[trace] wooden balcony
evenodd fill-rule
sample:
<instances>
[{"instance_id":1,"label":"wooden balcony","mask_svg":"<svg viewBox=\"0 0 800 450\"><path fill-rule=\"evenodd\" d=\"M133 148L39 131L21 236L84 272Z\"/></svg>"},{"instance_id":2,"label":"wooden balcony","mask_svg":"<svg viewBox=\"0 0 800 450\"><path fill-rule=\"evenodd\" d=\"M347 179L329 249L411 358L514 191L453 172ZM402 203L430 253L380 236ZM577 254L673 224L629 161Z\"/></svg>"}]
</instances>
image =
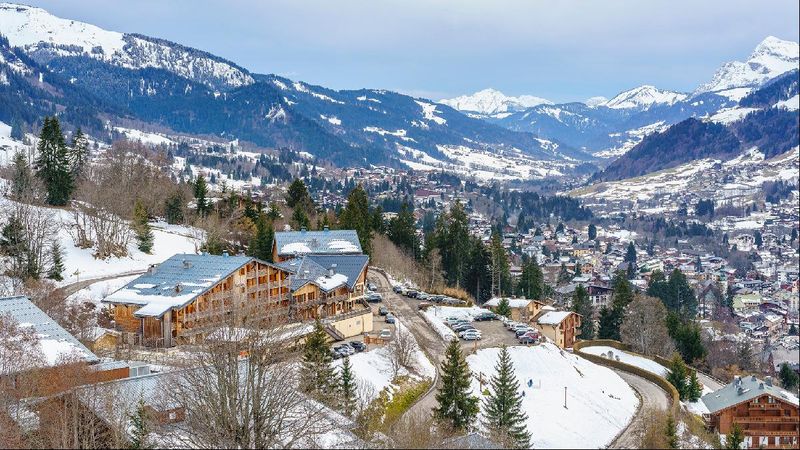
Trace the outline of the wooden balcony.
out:
<instances>
[{"instance_id":1,"label":"wooden balcony","mask_svg":"<svg viewBox=\"0 0 800 450\"><path fill-rule=\"evenodd\" d=\"M748 436L760 436L771 437L775 436L780 437L789 437L798 436L798 430L784 430L780 431L762 430L752 430L746 429L742 432Z\"/></svg>"},{"instance_id":2,"label":"wooden balcony","mask_svg":"<svg viewBox=\"0 0 800 450\"><path fill-rule=\"evenodd\" d=\"M734 423L796 423L794 424L800 423L800 417L794 416L764 416L762 417L737 417L733 419Z\"/></svg>"}]
</instances>

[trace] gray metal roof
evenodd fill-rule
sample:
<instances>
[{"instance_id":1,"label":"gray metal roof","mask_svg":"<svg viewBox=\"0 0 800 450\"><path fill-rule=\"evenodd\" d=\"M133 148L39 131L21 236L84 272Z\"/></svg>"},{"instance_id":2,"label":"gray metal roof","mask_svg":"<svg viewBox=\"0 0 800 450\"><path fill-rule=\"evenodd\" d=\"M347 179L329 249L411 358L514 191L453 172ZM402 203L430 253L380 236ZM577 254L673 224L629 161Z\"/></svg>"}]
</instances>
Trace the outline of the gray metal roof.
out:
<instances>
[{"instance_id":1,"label":"gray metal roof","mask_svg":"<svg viewBox=\"0 0 800 450\"><path fill-rule=\"evenodd\" d=\"M60 356L68 356L74 354L81 356L86 361L92 363L99 361L98 357L26 297L22 296L0 298L0 316L8 315L21 327L31 327L39 337L43 353L49 365L56 365Z\"/></svg>"},{"instance_id":2,"label":"gray metal roof","mask_svg":"<svg viewBox=\"0 0 800 450\"><path fill-rule=\"evenodd\" d=\"M735 381L716 391L704 395L701 399L711 413L714 413L740 403L749 401L762 395L767 394L796 406L798 405L798 398L793 394L774 385L771 386L762 380L755 378L755 376L750 376L746 377L741 377L739 384Z\"/></svg>"},{"instance_id":3,"label":"gray metal roof","mask_svg":"<svg viewBox=\"0 0 800 450\"><path fill-rule=\"evenodd\" d=\"M303 231L275 232L275 242L278 256L297 256L307 254L359 254L363 253L356 230L324 230L322 231Z\"/></svg>"},{"instance_id":4,"label":"gray metal roof","mask_svg":"<svg viewBox=\"0 0 800 450\"><path fill-rule=\"evenodd\" d=\"M102 301L106 303L140 305L144 306L136 311L136 315L142 317L146 316L159 317L169 310L182 308L207 291L220 281L254 259L246 256L222 256L203 254L176 254L108 296Z\"/></svg>"},{"instance_id":5,"label":"gray metal roof","mask_svg":"<svg viewBox=\"0 0 800 450\"><path fill-rule=\"evenodd\" d=\"M333 285L323 282L316 282L321 277L325 277L328 273L328 269L333 267L334 273L342 275L347 278L343 282L351 291L360 275L370 258L366 255L306 255L302 257L293 258L275 265L293 273L290 288L293 292L310 282L319 285L323 290L330 291Z\"/></svg>"}]
</instances>

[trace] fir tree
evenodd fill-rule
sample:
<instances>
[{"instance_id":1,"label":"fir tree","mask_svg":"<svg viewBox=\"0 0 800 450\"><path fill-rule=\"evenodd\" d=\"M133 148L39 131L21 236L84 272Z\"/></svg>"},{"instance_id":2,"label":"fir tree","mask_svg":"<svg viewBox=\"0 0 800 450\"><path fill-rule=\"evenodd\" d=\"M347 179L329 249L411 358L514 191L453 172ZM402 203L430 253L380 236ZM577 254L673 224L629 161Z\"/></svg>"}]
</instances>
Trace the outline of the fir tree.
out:
<instances>
[{"instance_id":1,"label":"fir tree","mask_svg":"<svg viewBox=\"0 0 800 450\"><path fill-rule=\"evenodd\" d=\"M702 395L702 386L699 381L697 375L696 371L692 370L687 388L687 399L692 402L698 401Z\"/></svg>"},{"instance_id":2,"label":"fir tree","mask_svg":"<svg viewBox=\"0 0 800 450\"><path fill-rule=\"evenodd\" d=\"M305 183L300 178L295 178L288 188L286 199L287 206L291 208L295 208L299 206L303 208L306 208L311 199Z\"/></svg>"},{"instance_id":3,"label":"fir tree","mask_svg":"<svg viewBox=\"0 0 800 450\"><path fill-rule=\"evenodd\" d=\"M346 207L342 210L339 219L339 224L342 229L351 229L357 232L362 249L365 254L372 254L372 234L373 226L370 216L368 197L366 192L360 184L348 194Z\"/></svg>"},{"instance_id":4,"label":"fir tree","mask_svg":"<svg viewBox=\"0 0 800 450\"><path fill-rule=\"evenodd\" d=\"M129 449L146 449L151 447L148 442L149 426L149 419L145 404L142 398L140 399L135 412L129 416L130 424L130 432L131 438L129 444Z\"/></svg>"},{"instance_id":5,"label":"fir tree","mask_svg":"<svg viewBox=\"0 0 800 450\"><path fill-rule=\"evenodd\" d=\"M519 294L529 299L541 299L544 293L544 284L543 273L535 257L531 257L528 261L523 262L522 274L518 286Z\"/></svg>"},{"instance_id":6,"label":"fir tree","mask_svg":"<svg viewBox=\"0 0 800 450\"><path fill-rule=\"evenodd\" d=\"M353 417L356 405L356 385L349 357L344 357L342 365L339 374L339 384L338 382L340 407L344 414L349 417Z\"/></svg>"},{"instance_id":7,"label":"fir tree","mask_svg":"<svg viewBox=\"0 0 800 450\"><path fill-rule=\"evenodd\" d=\"M86 137L79 127L73 135L69 151L70 168L73 178L77 180L82 176L84 169L89 157L88 148L88 141Z\"/></svg>"},{"instance_id":8,"label":"fir tree","mask_svg":"<svg viewBox=\"0 0 800 450\"><path fill-rule=\"evenodd\" d=\"M607 339L620 340L619 325L616 314L613 309L606 306L604 306L600 309L598 321L598 339Z\"/></svg>"},{"instance_id":9,"label":"fir tree","mask_svg":"<svg viewBox=\"0 0 800 450\"><path fill-rule=\"evenodd\" d=\"M419 240L416 230L416 220L414 216L412 205L403 200L397 216L389 221L388 234L389 239L401 248L405 250L416 259L420 257L419 246Z\"/></svg>"},{"instance_id":10,"label":"fir tree","mask_svg":"<svg viewBox=\"0 0 800 450\"><path fill-rule=\"evenodd\" d=\"M63 278L62 274L64 270L63 257L63 252L60 243L56 240L54 240L51 245L51 250L50 267L47 274L47 278L57 281L62 281Z\"/></svg>"},{"instance_id":11,"label":"fir tree","mask_svg":"<svg viewBox=\"0 0 800 450\"><path fill-rule=\"evenodd\" d=\"M194 194L196 201L196 209L199 216L204 217L208 214L209 210L209 206L207 198L208 191L207 184L203 175L201 173L195 181L194 186Z\"/></svg>"},{"instance_id":12,"label":"fir tree","mask_svg":"<svg viewBox=\"0 0 800 450\"><path fill-rule=\"evenodd\" d=\"M34 180L34 176L27 159L23 152L19 151L14 156L11 171L11 177L10 198L16 201L28 202L29 204L32 200Z\"/></svg>"},{"instance_id":13,"label":"fir tree","mask_svg":"<svg viewBox=\"0 0 800 450\"><path fill-rule=\"evenodd\" d=\"M132 228L136 236L138 249L143 252L149 254L153 248L154 236L151 228L149 224L149 219L146 207L141 200L137 199L135 202L133 215Z\"/></svg>"},{"instance_id":14,"label":"fir tree","mask_svg":"<svg viewBox=\"0 0 800 450\"><path fill-rule=\"evenodd\" d=\"M303 391L311 394L323 400L328 400L332 390L335 385L335 375L332 365L332 359L330 346L328 342L327 334L324 329L322 323L317 319L315 323L314 329L306 338L303 354L303 374L302 387Z\"/></svg>"},{"instance_id":15,"label":"fir tree","mask_svg":"<svg viewBox=\"0 0 800 450\"><path fill-rule=\"evenodd\" d=\"M469 430L478 414L478 399L471 394L470 386L471 382L471 374L462 352L460 343L458 339L452 339L448 345L445 357L441 367L441 387L436 396L438 405L434 410L434 417L454 430Z\"/></svg>"},{"instance_id":16,"label":"fir tree","mask_svg":"<svg viewBox=\"0 0 800 450\"><path fill-rule=\"evenodd\" d=\"M742 444L744 441L744 434L739 424L734 424L730 433L726 436L725 443L725 449L736 450L740 449Z\"/></svg>"},{"instance_id":17,"label":"fir tree","mask_svg":"<svg viewBox=\"0 0 800 450\"><path fill-rule=\"evenodd\" d=\"M310 219L304 209L300 207L296 207L293 212L292 219L298 230L304 228L308 228L310 223Z\"/></svg>"},{"instance_id":18,"label":"fir tree","mask_svg":"<svg viewBox=\"0 0 800 450\"><path fill-rule=\"evenodd\" d=\"M271 202L269 206L269 210L266 214L269 219L269 220L274 221L281 218L283 216L282 215L278 206L275 202Z\"/></svg>"},{"instance_id":19,"label":"fir tree","mask_svg":"<svg viewBox=\"0 0 800 450\"><path fill-rule=\"evenodd\" d=\"M24 131L22 123L18 117L14 117L11 123L10 137L15 140L20 141L24 140Z\"/></svg>"},{"instance_id":20,"label":"fir tree","mask_svg":"<svg viewBox=\"0 0 800 450\"><path fill-rule=\"evenodd\" d=\"M168 224L181 224L184 220L184 214L183 210L184 200L183 196L178 190L165 200L164 205L164 215Z\"/></svg>"},{"instance_id":21,"label":"fir tree","mask_svg":"<svg viewBox=\"0 0 800 450\"><path fill-rule=\"evenodd\" d=\"M254 235L249 244L247 254L264 261L272 262L272 246L274 235L273 227L271 222L268 222L263 214L260 214L256 222L256 229Z\"/></svg>"},{"instance_id":22,"label":"fir tree","mask_svg":"<svg viewBox=\"0 0 800 450\"><path fill-rule=\"evenodd\" d=\"M589 294L585 287L581 284L579 284L574 292L572 302L572 311L580 315L581 315L581 322L580 333L581 339L588 340L594 338L593 309L589 295Z\"/></svg>"},{"instance_id":23,"label":"fir tree","mask_svg":"<svg viewBox=\"0 0 800 450\"><path fill-rule=\"evenodd\" d=\"M680 448L679 443L675 421L672 415L673 414L669 414L667 420L666 428L665 433L667 440L668 447L671 449L676 449Z\"/></svg>"},{"instance_id":24,"label":"fir tree","mask_svg":"<svg viewBox=\"0 0 800 450\"><path fill-rule=\"evenodd\" d=\"M493 436L497 437L504 446L516 448L530 448L530 434L526 428L527 415L522 409L522 395L519 391L519 384L514 373L513 364L507 349L504 344L500 350L499 359L495 367L495 372L490 381L490 395L484 399L484 424Z\"/></svg>"},{"instance_id":25,"label":"fir tree","mask_svg":"<svg viewBox=\"0 0 800 450\"><path fill-rule=\"evenodd\" d=\"M687 381L688 369L680 355L675 352L670 362L669 369L669 373L666 378L676 389L678 391L681 400L687 399L689 393Z\"/></svg>"},{"instance_id":26,"label":"fir tree","mask_svg":"<svg viewBox=\"0 0 800 450\"><path fill-rule=\"evenodd\" d=\"M566 267L565 263L562 263L560 267L560 268L557 280L557 284L559 285L563 285L570 282L569 281L573 278L572 277Z\"/></svg>"},{"instance_id":27,"label":"fir tree","mask_svg":"<svg viewBox=\"0 0 800 450\"><path fill-rule=\"evenodd\" d=\"M779 373L779 377L782 385L786 390L790 391L795 392L798 386L798 374L790 367L788 363L784 362L781 366Z\"/></svg>"},{"instance_id":28,"label":"fir tree","mask_svg":"<svg viewBox=\"0 0 800 450\"><path fill-rule=\"evenodd\" d=\"M495 310L495 313L502 316L510 318L511 314L511 310L510 305L508 298L502 297L498 303L498 305Z\"/></svg>"},{"instance_id":29,"label":"fir tree","mask_svg":"<svg viewBox=\"0 0 800 450\"><path fill-rule=\"evenodd\" d=\"M42 181L47 192L47 203L56 206L65 206L73 193L74 183L70 165L66 143L57 118L53 117L45 119L37 148L38 154L35 164L36 174Z\"/></svg>"},{"instance_id":30,"label":"fir tree","mask_svg":"<svg viewBox=\"0 0 800 450\"><path fill-rule=\"evenodd\" d=\"M597 229L595 225L594 224L590 224L588 228L588 234L589 240L595 240L597 236Z\"/></svg>"}]
</instances>

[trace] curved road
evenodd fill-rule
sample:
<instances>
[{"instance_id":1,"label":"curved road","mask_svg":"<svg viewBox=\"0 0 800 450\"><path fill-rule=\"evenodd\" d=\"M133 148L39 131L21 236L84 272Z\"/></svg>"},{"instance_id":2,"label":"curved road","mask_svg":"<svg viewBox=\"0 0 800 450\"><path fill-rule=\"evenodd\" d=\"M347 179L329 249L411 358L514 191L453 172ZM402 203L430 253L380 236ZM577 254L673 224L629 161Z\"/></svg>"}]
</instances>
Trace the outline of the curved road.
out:
<instances>
[{"instance_id":1,"label":"curved road","mask_svg":"<svg viewBox=\"0 0 800 450\"><path fill-rule=\"evenodd\" d=\"M645 428L645 418L644 412L651 409L660 410L667 410L670 406L670 400L665 391L655 384L645 379L633 374L615 369L611 369L616 373L634 389L641 400L640 405L631 422L609 446L609 448L621 449L624 448L639 448L640 444Z\"/></svg>"}]
</instances>

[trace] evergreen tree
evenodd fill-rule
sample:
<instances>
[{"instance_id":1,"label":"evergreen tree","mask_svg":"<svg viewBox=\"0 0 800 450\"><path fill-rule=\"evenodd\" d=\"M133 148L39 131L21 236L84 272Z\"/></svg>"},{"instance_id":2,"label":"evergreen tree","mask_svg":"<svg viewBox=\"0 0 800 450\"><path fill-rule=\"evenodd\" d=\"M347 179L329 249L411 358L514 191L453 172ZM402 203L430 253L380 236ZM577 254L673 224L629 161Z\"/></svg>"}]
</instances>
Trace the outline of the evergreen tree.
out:
<instances>
[{"instance_id":1,"label":"evergreen tree","mask_svg":"<svg viewBox=\"0 0 800 450\"><path fill-rule=\"evenodd\" d=\"M788 332L789 335L793 336L798 335L798 329L796 325L797 324L792 323Z\"/></svg>"},{"instance_id":2,"label":"evergreen tree","mask_svg":"<svg viewBox=\"0 0 800 450\"><path fill-rule=\"evenodd\" d=\"M790 367L788 363L784 362L781 366L779 373L779 377L781 381L782 386L788 391L795 392L798 386L798 374Z\"/></svg>"},{"instance_id":3,"label":"evergreen tree","mask_svg":"<svg viewBox=\"0 0 800 450\"><path fill-rule=\"evenodd\" d=\"M79 127L73 135L69 151L70 170L74 180L79 179L82 175L86 164L89 158L88 145L88 140Z\"/></svg>"},{"instance_id":4,"label":"evergreen tree","mask_svg":"<svg viewBox=\"0 0 800 450\"><path fill-rule=\"evenodd\" d=\"M281 218L283 216L282 215L278 206L276 202L271 202L269 206L269 210L266 214L269 220L273 221Z\"/></svg>"},{"instance_id":5,"label":"evergreen tree","mask_svg":"<svg viewBox=\"0 0 800 450\"><path fill-rule=\"evenodd\" d=\"M588 227L588 234L589 240L595 240L597 236L597 229L595 225L591 223Z\"/></svg>"},{"instance_id":6,"label":"evergreen tree","mask_svg":"<svg viewBox=\"0 0 800 450\"><path fill-rule=\"evenodd\" d=\"M389 221L388 234L389 239L401 248L405 250L416 259L420 257L419 246L419 239L416 232L416 222L413 211L413 207L408 202L403 201L397 216Z\"/></svg>"},{"instance_id":7,"label":"evergreen tree","mask_svg":"<svg viewBox=\"0 0 800 450\"><path fill-rule=\"evenodd\" d=\"M37 149L38 154L35 164L36 174L42 181L47 192L47 203L56 206L63 206L67 204L74 188L74 182L71 171L67 148L64 137L61 131L59 121L55 116L51 118L45 118Z\"/></svg>"},{"instance_id":8,"label":"evergreen tree","mask_svg":"<svg viewBox=\"0 0 800 450\"><path fill-rule=\"evenodd\" d=\"M502 244L502 240L499 233L495 232L492 236L490 248L491 262L492 294L499 296L510 293L511 283L510 270L510 266L507 253Z\"/></svg>"},{"instance_id":9,"label":"evergreen tree","mask_svg":"<svg viewBox=\"0 0 800 450\"><path fill-rule=\"evenodd\" d=\"M754 242L756 246L756 247L760 249L763 244L763 238L761 232L757 229L754 234Z\"/></svg>"},{"instance_id":10,"label":"evergreen tree","mask_svg":"<svg viewBox=\"0 0 800 450\"><path fill-rule=\"evenodd\" d=\"M131 438L129 444L129 449L145 449L150 448L148 441L148 435L150 431L148 413L143 399L140 399L135 412L129 416L130 424L130 432Z\"/></svg>"},{"instance_id":11,"label":"evergreen tree","mask_svg":"<svg viewBox=\"0 0 800 450\"><path fill-rule=\"evenodd\" d=\"M495 310L496 314L509 318L510 318L511 314L511 310L508 298L502 297L498 303L498 305Z\"/></svg>"},{"instance_id":12,"label":"evergreen tree","mask_svg":"<svg viewBox=\"0 0 800 450\"><path fill-rule=\"evenodd\" d=\"M571 307L572 311L582 316L581 319L581 325L579 333L581 339L588 340L594 338L593 309L589 295L589 294L585 287L581 284L579 284L574 292Z\"/></svg>"},{"instance_id":13,"label":"evergreen tree","mask_svg":"<svg viewBox=\"0 0 800 450\"><path fill-rule=\"evenodd\" d=\"M9 195L12 200L31 203L33 195L34 176L27 159L23 152L19 151L14 156L11 169L11 183Z\"/></svg>"},{"instance_id":14,"label":"evergreen tree","mask_svg":"<svg viewBox=\"0 0 800 450\"><path fill-rule=\"evenodd\" d=\"M339 224L342 229L352 229L357 232L362 249L367 254L372 254L372 233L373 225L370 219L369 203L367 193L360 184L348 194L347 203L339 218Z\"/></svg>"},{"instance_id":15,"label":"evergreen tree","mask_svg":"<svg viewBox=\"0 0 800 450\"><path fill-rule=\"evenodd\" d=\"M676 449L680 448L679 443L675 421L672 415L673 414L669 414L667 420L665 434L667 438L667 442L670 449Z\"/></svg>"},{"instance_id":16,"label":"evergreen tree","mask_svg":"<svg viewBox=\"0 0 800 450\"><path fill-rule=\"evenodd\" d=\"M484 399L484 425L505 447L520 448L530 448L530 434L527 430L526 425L527 416L522 409L522 396L519 390L519 384L514 373L513 364L507 349L504 344L500 349L499 359L495 367L495 372L490 381L490 395Z\"/></svg>"},{"instance_id":17,"label":"evergreen tree","mask_svg":"<svg viewBox=\"0 0 800 450\"><path fill-rule=\"evenodd\" d=\"M15 140L22 141L25 137L22 123L17 116L12 119L11 126L10 137Z\"/></svg>"},{"instance_id":18,"label":"evergreen tree","mask_svg":"<svg viewBox=\"0 0 800 450\"><path fill-rule=\"evenodd\" d=\"M448 345L445 357L441 367L441 387L436 396L438 405L434 410L434 418L447 425L453 430L470 430L479 410L478 399L471 394L470 386L471 382L471 374L462 352L460 343L458 339L452 339Z\"/></svg>"},{"instance_id":19,"label":"evergreen tree","mask_svg":"<svg viewBox=\"0 0 800 450\"><path fill-rule=\"evenodd\" d=\"M518 293L524 297L530 299L542 299L544 292L544 284L543 273L535 257L531 257L528 261L523 262L522 273L518 286Z\"/></svg>"},{"instance_id":20,"label":"evergreen tree","mask_svg":"<svg viewBox=\"0 0 800 450\"><path fill-rule=\"evenodd\" d=\"M467 243L468 252L466 261L464 264L465 272L463 276L462 284L466 290L472 292L477 302L482 303L488 300L492 297L491 260L491 255L489 250L478 237L469 237Z\"/></svg>"},{"instance_id":21,"label":"evergreen tree","mask_svg":"<svg viewBox=\"0 0 800 450\"><path fill-rule=\"evenodd\" d=\"M349 357L344 357L342 365L339 374L339 384L338 382L340 407L346 416L353 417L356 405L356 384L354 376L352 372L352 368Z\"/></svg>"},{"instance_id":22,"label":"evergreen tree","mask_svg":"<svg viewBox=\"0 0 800 450\"><path fill-rule=\"evenodd\" d=\"M248 255L265 261L272 262L272 246L274 237L274 233L272 223L267 221L264 215L262 214L258 216L256 223L256 229L248 247Z\"/></svg>"},{"instance_id":23,"label":"evergreen tree","mask_svg":"<svg viewBox=\"0 0 800 450\"><path fill-rule=\"evenodd\" d=\"M63 252L60 243L56 240L54 240L51 245L51 252L50 267L48 271L47 277L58 282L63 280L62 274L64 270L63 257Z\"/></svg>"},{"instance_id":24,"label":"evergreen tree","mask_svg":"<svg viewBox=\"0 0 800 450\"><path fill-rule=\"evenodd\" d=\"M666 378L676 389L678 392L682 401L689 397L689 386L687 383L688 369L680 355L675 353L670 361L669 369L669 373Z\"/></svg>"},{"instance_id":25,"label":"evergreen tree","mask_svg":"<svg viewBox=\"0 0 800 450\"><path fill-rule=\"evenodd\" d=\"M290 185L285 198L288 207L293 208L302 207L300 208L308 209L309 205L313 204L307 188L304 182L300 178L295 178Z\"/></svg>"},{"instance_id":26,"label":"evergreen tree","mask_svg":"<svg viewBox=\"0 0 800 450\"><path fill-rule=\"evenodd\" d=\"M11 215L0 233L0 253L9 257L6 274L12 277L24 280L31 279L39 279L41 269L39 266L31 248L31 244L21 221L16 215Z\"/></svg>"},{"instance_id":27,"label":"evergreen tree","mask_svg":"<svg viewBox=\"0 0 800 450\"><path fill-rule=\"evenodd\" d=\"M613 309L606 306L600 308L598 323L598 339L607 339L620 340L619 323Z\"/></svg>"},{"instance_id":28,"label":"evergreen tree","mask_svg":"<svg viewBox=\"0 0 800 450\"><path fill-rule=\"evenodd\" d=\"M194 184L194 194L196 202L196 209L199 216L203 217L207 216L210 209L209 204L207 199L208 189L206 181L203 175L199 174Z\"/></svg>"},{"instance_id":29,"label":"evergreen tree","mask_svg":"<svg viewBox=\"0 0 800 450\"><path fill-rule=\"evenodd\" d=\"M292 221L296 225L296 229L300 230L300 229L304 228L308 229L310 224L310 220L307 214L303 208L298 207L294 209L292 216Z\"/></svg>"},{"instance_id":30,"label":"evergreen tree","mask_svg":"<svg viewBox=\"0 0 800 450\"><path fill-rule=\"evenodd\" d=\"M702 386L699 381L695 370L692 369L689 382L687 386L687 399L692 402L698 401L702 395Z\"/></svg>"},{"instance_id":31,"label":"evergreen tree","mask_svg":"<svg viewBox=\"0 0 800 450\"><path fill-rule=\"evenodd\" d=\"M164 206L164 215L168 224L181 224L184 220L184 214L183 210L184 206L184 199L182 194L178 191L177 191L165 199Z\"/></svg>"},{"instance_id":32,"label":"evergreen tree","mask_svg":"<svg viewBox=\"0 0 800 450\"><path fill-rule=\"evenodd\" d=\"M132 227L138 243L137 248L144 253L150 254L152 250L154 241L154 236L151 228L149 224L149 217L144 203L139 199L135 200L133 216Z\"/></svg>"},{"instance_id":33,"label":"evergreen tree","mask_svg":"<svg viewBox=\"0 0 800 450\"><path fill-rule=\"evenodd\" d=\"M315 323L314 329L306 338L302 360L303 372L302 387L303 391L311 394L322 400L328 400L331 393L332 388L335 384L334 373L332 366L332 359L330 346L328 342L327 334L323 327L322 323L317 319Z\"/></svg>"},{"instance_id":34,"label":"evergreen tree","mask_svg":"<svg viewBox=\"0 0 800 450\"><path fill-rule=\"evenodd\" d=\"M736 450L740 449L742 444L744 441L744 434L742 429L739 424L734 424L730 433L726 436L725 443L725 449Z\"/></svg>"},{"instance_id":35,"label":"evergreen tree","mask_svg":"<svg viewBox=\"0 0 800 450\"><path fill-rule=\"evenodd\" d=\"M557 284L560 286L567 284L572 279L572 275L571 275L566 267L565 263L562 263L560 267L559 273L557 279Z\"/></svg>"}]
</instances>

